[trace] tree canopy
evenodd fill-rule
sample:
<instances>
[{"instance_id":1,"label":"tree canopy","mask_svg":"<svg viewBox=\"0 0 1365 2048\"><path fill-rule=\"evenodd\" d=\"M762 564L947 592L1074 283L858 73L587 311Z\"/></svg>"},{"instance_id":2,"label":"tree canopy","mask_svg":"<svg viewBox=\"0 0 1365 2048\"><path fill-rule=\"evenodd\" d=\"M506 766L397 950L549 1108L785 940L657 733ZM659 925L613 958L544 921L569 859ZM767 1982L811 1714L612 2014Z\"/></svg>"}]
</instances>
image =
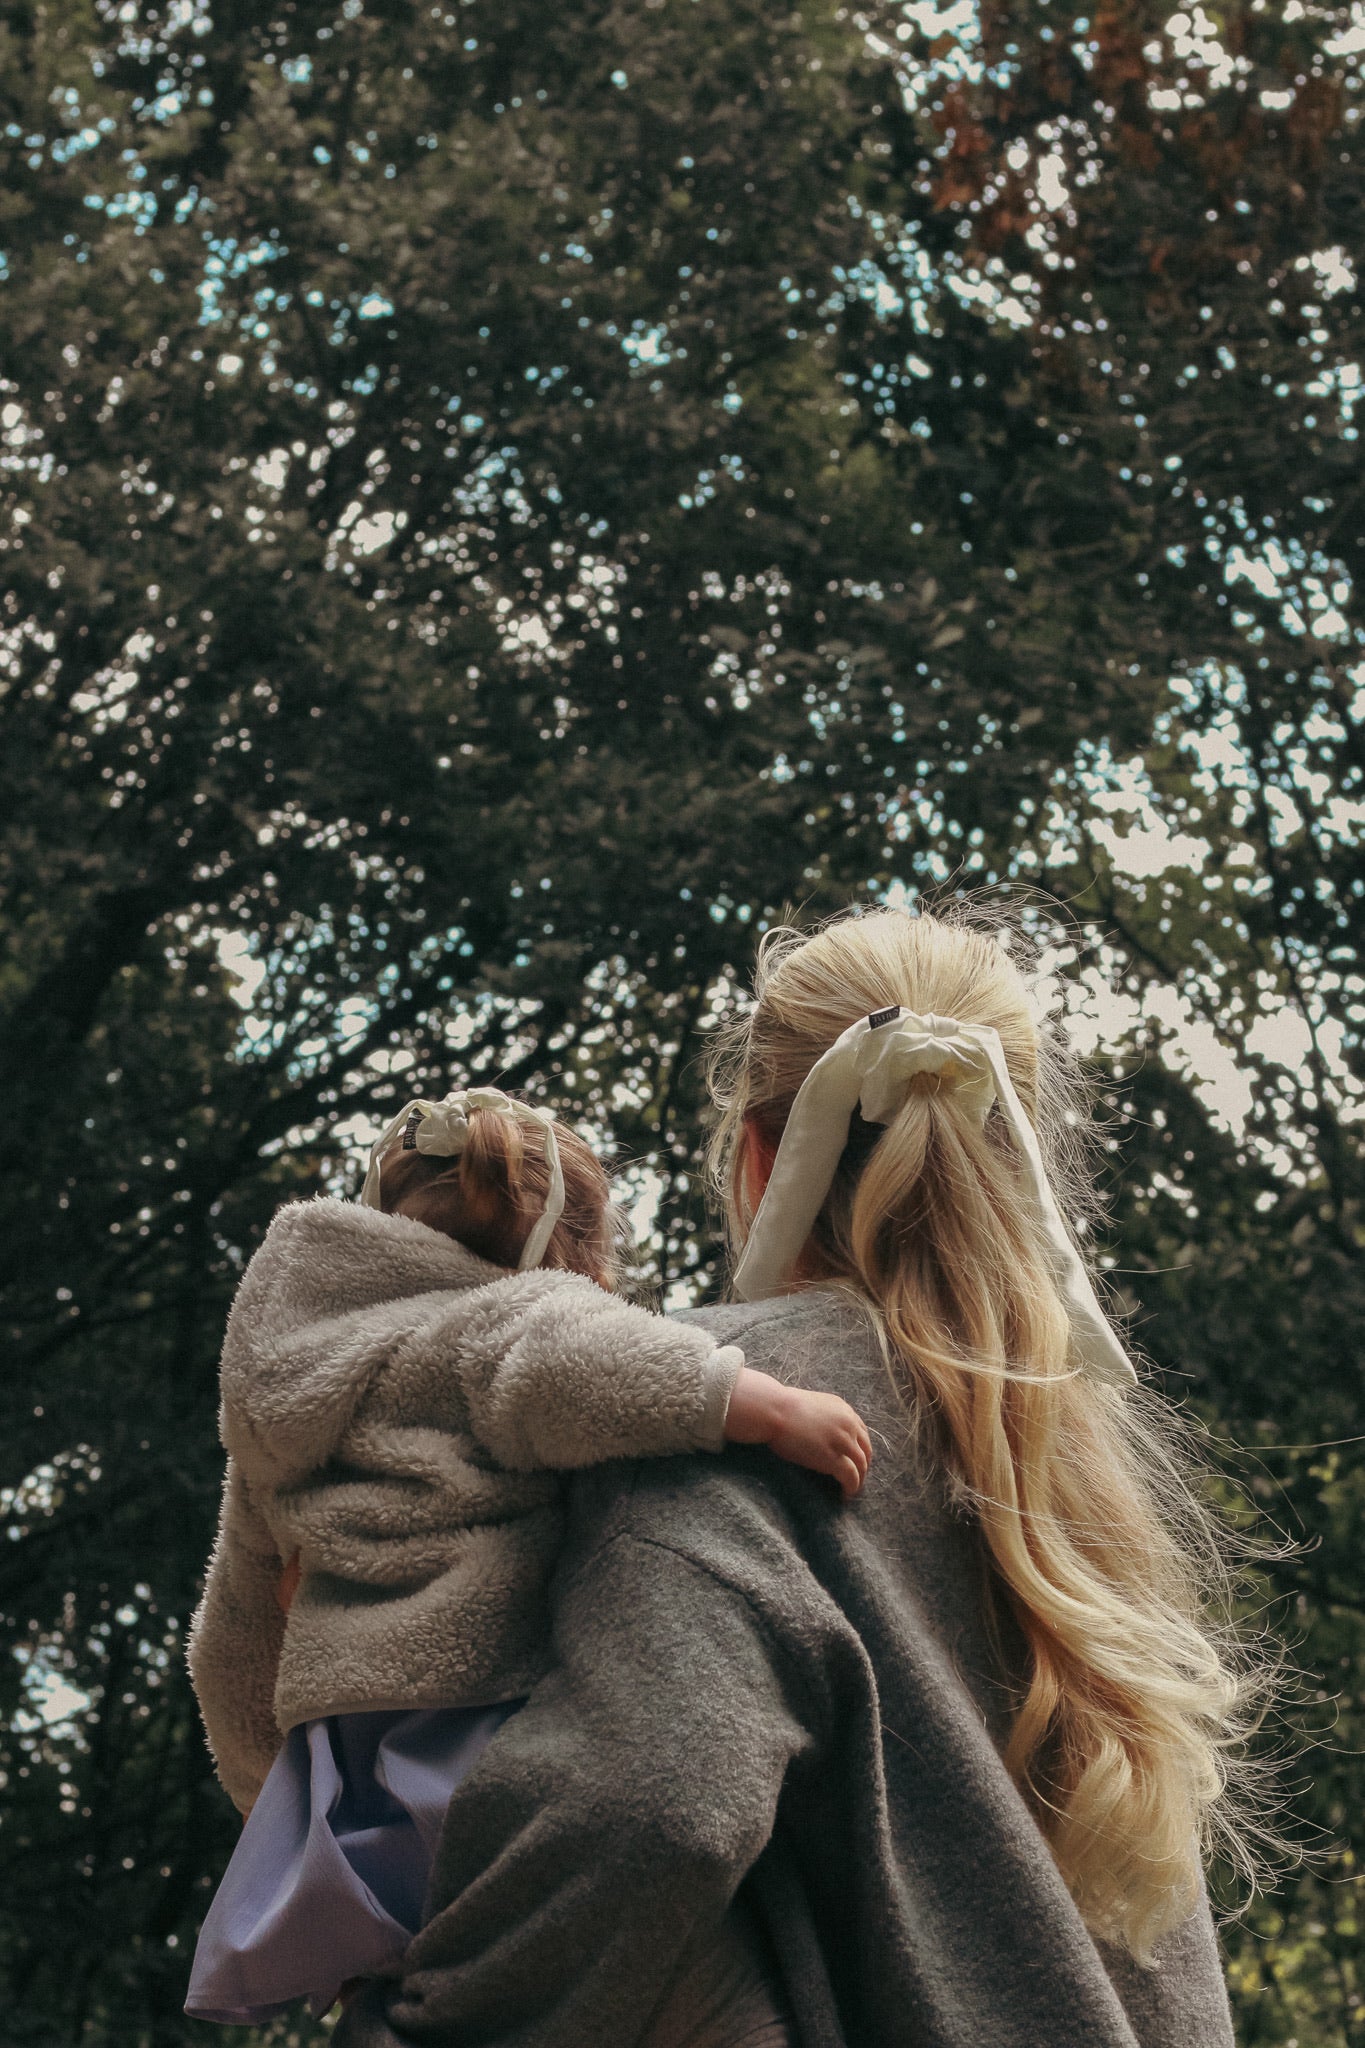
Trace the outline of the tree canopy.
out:
<instances>
[{"instance_id":1,"label":"tree canopy","mask_svg":"<svg viewBox=\"0 0 1365 2048\"><path fill-rule=\"evenodd\" d=\"M1291 1633L1317 1742L1297 1803L1321 1858L1227 1935L1243 2042L1365 2043L1358 1900L1365 1688L1361 1407L1362 768L1360 389L1361 19L1346 6L1238 0L1212 10L1066 0L760 5L757 0L507 1L15 0L0 31L0 717L0 1031L12 1134L5 1197L3 1829L0 1953L17 2042L152 2048L211 2037L179 2015L190 1947L234 1830L205 1755L179 1650L216 1512L215 1354L235 1277L282 1198L356 1184L359 1146L401 1099L459 1074L537 1088L625 1160L653 1284L674 1301L716 1285L717 1247L697 1180L705 1035L742 997L756 933L786 913L982 884L1059 897L1072 922L1053 950L1059 1001L1097 1061L1115 1146L1108 1262L1154 1370L1214 1433L1253 1447L1252 1493L1301 1546L1268 1573L1270 1611Z\"/></svg>"}]
</instances>

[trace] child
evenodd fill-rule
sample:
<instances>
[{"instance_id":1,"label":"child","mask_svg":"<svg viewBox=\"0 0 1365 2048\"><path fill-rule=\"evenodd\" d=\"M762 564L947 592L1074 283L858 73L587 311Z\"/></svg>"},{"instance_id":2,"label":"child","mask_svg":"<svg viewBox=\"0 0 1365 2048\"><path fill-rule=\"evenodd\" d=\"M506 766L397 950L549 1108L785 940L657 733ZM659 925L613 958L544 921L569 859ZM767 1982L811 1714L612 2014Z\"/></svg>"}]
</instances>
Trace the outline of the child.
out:
<instances>
[{"instance_id":1,"label":"child","mask_svg":"<svg viewBox=\"0 0 1365 2048\"><path fill-rule=\"evenodd\" d=\"M284 1207L243 1277L229 1319L221 1366L221 1428L229 1459L218 1535L188 1657L220 1779L248 1822L202 1930L186 2010L224 2022L260 2022L304 1994L324 2013L345 1981L394 1963L418 1924L432 1855L451 1793L549 1664L544 1597L562 1526L562 1471L612 1459L761 1444L858 1492L871 1449L858 1415L838 1397L786 1388L695 1327L665 1321L613 1297L615 1228L606 1175L586 1143L543 1113L490 1088L410 1104L375 1145L360 1206L326 1199Z\"/></svg>"}]
</instances>

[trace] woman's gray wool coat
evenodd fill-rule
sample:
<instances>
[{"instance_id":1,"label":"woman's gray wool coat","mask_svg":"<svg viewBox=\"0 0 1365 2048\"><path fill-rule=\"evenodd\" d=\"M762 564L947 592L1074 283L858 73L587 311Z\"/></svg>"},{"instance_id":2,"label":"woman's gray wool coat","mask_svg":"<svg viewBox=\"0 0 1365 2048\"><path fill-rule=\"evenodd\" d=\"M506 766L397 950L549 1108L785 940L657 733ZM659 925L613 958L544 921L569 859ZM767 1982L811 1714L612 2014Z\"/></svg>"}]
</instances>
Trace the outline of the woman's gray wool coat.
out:
<instances>
[{"instance_id":1,"label":"woman's gray wool coat","mask_svg":"<svg viewBox=\"0 0 1365 2048\"><path fill-rule=\"evenodd\" d=\"M240 1808L252 1803L289 1727L339 1712L486 1704L525 1693L547 1668L546 1583L561 1544L564 1471L618 1458L723 1448L726 1410L744 1355L701 1330L652 1316L571 1273L540 1269L510 1276L426 1225L358 1205L324 1198L282 1209L244 1275L230 1314L221 1364L221 1432L229 1457L218 1535L189 1642L189 1663L221 1781ZM286 1621L275 1595L283 1561L297 1554L303 1573Z\"/></svg>"},{"instance_id":2,"label":"woman's gray wool coat","mask_svg":"<svg viewBox=\"0 0 1365 2048\"><path fill-rule=\"evenodd\" d=\"M346 2010L331 2040L340 2048L634 2048L682 1967L715 1932L741 1882L771 1936L801 2048L1234 2048L1215 1935L1203 1895L1148 1968L1091 1938L1000 1755L1017 1691L987 1624L979 1535L933 1473L904 1452L908 1421L866 1323L818 1288L783 1299L693 1312L716 1340L742 1344L749 1365L842 1394L860 1408L880 1448L861 1496L843 1503L830 1483L752 1451L611 1468L575 1479L563 1558L552 1585L555 1664L524 1709L504 1726L450 1802L422 1927L395 1978L370 1986Z\"/></svg>"}]
</instances>

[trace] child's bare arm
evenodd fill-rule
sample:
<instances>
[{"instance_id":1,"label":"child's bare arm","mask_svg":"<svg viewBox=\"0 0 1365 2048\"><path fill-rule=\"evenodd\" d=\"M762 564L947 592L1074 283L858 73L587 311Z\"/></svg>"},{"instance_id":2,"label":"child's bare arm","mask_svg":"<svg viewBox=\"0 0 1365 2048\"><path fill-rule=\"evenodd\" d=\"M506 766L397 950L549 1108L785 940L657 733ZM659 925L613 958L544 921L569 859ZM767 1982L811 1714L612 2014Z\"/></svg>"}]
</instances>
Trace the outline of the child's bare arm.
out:
<instances>
[{"instance_id":1,"label":"child's bare arm","mask_svg":"<svg viewBox=\"0 0 1365 2048\"><path fill-rule=\"evenodd\" d=\"M789 1387L769 1375L745 1366L739 1372L726 1416L725 1433L730 1442L767 1445L786 1460L837 1479L847 1497L856 1495L864 1482L871 1458L871 1442L865 1426L855 1410L837 1395Z\"/></svg>"}]
</instances>

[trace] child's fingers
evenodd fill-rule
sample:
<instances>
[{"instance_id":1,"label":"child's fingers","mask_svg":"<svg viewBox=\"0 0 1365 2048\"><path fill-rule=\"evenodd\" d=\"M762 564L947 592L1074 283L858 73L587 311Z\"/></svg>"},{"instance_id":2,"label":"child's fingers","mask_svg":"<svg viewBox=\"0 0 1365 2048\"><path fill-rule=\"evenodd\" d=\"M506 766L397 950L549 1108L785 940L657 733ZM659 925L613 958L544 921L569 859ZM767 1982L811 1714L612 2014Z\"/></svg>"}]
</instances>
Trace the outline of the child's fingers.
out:
<instances>
[{"instance_id":1,"label":"child's fingers","mask_svg":"<svg viewBox=\"0 0 1365 2048\"><path fill-rule=\"evenodd\" d=\"M870 1436L861 1416L851 1405L840 1400L840 1404L847 1427L857 1448L853 1455L861 1456L864 1464L864 1471L871 1460L872 1449Z\"/></svg>"},{"instance_id":2,"label":"child's fingers","mask_svg":"<svg viewBox=\"0 0 1365 2048\"><path fill-rule=\"evenodd\" d=\"M869 1463L871 1455L871 1441L859 1417L853 1417L847 1431L851 1453Z\"/></svg>"},{"instance_id":3,"label":"child's fingers","mask_svg":"<svg viewBox=\"0 0 1365 2048\"><path fill-rule=\"evenodd\" d=\"M870 1440L860 1421L855 1418L853 1426L848 1430L846 1440L842 1447L845 1454L852 1458L859 1470L861 1477L865 1478L871 1462L871 1447Z\"/></svg>"},{"instance_id":4,"label":"child's fingers","mask_svg":"<svg viewBox=\"0 0 1365 2048\"><path fill-rule=\"evenodd\" d=\"M838 1481L846 1498L854 1498L862 1487L864 1475L852 1457L845 1455L838 1460L834 1476Z\"/></svg>"}]
</instances>

